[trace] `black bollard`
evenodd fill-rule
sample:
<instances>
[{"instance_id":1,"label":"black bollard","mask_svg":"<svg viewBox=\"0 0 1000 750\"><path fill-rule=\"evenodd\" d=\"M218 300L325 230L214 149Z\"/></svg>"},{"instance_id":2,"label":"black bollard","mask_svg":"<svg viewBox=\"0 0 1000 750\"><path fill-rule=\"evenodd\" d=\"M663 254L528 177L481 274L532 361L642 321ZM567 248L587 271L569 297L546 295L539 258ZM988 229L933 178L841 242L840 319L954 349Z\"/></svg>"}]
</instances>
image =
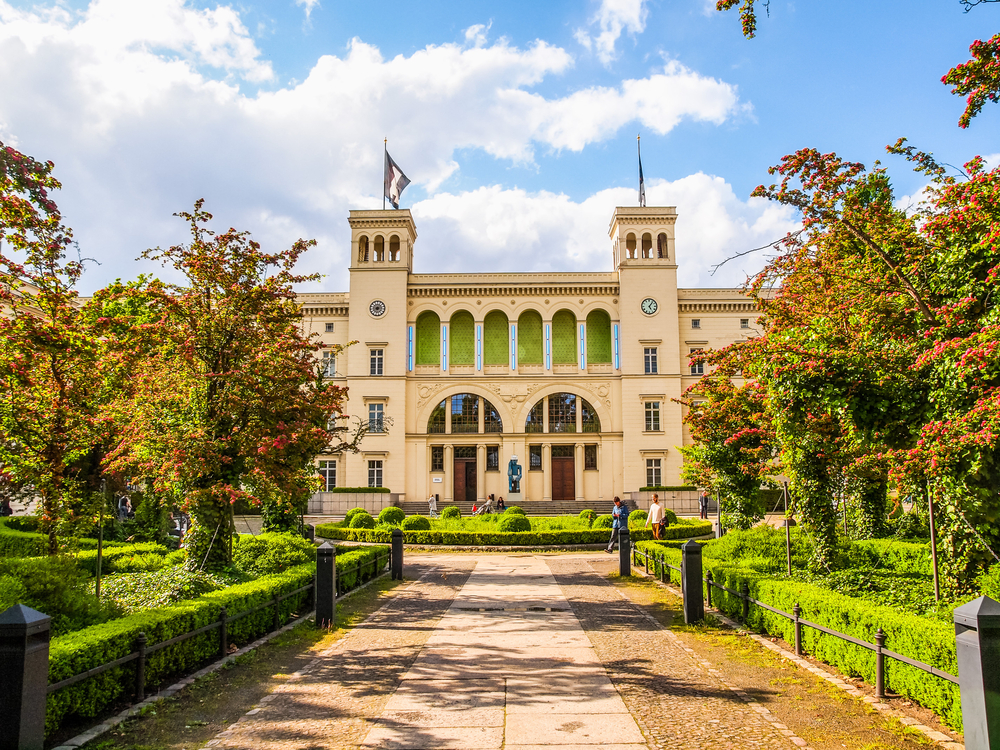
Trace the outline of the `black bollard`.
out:
<instances>
[{"instance_id":1,"label":"black bollard","mask_svg":"<svg viewBox=\"0 0 1000 750\"><path fill-rule=\"evenodd\" d=\"M403 532L397 528L393 528L391 539L391 580L403 580Z\"/></svg>"},{"instance_id":2,"label":"black bollard","mask_svg":"<svg viewBox=\"0 0 1000 750\"><path fill-rule=\"evenodd\" d=\"M954 610L956 637L956 648L965 742L966 750L987 750L1000 747L1000 603L984 595Z\"/></svg>"},{"instance_id":3,"label":"black bollard","mask_svg":"<svg viewBox=\"0 0 1000 750\"><path fill-rule=\"evenodd\" d=\"M324 542L317 550L317 566L315 584L316 626L320 628L333 627L336 621L336 598L337 594L336 577L336 548L328 542Z\"/></svg>"},{"instance_id":4,"label":"black bollard","mask_svg":"<svg viewBox=\"0 0 1000 750\"><path fill-rule=\"evenodd\" d=\"M0 614L0 701L5 719L5 730L0 733L0 750L42 750L44 745L45 718L48 676L48 662L51 619L42 613L18 603Z\"/></svg>"},{"instance_id":5,"label":"black bollard","mask_svg":"<svg viewBox=\"0 0 1000 750\"><path fill-rule=\"evenodd\" d=\"M619 570L620 576L625 577L631 576L631 548L629 531L627 527L619 527Z\"/></svg>"},{"instance_id":6,"label":"black bollard","mask_svg":"<svg viewBox=\"0 0 1000 750\"><path fill-rule=\"evenodd\" d=\"M704 619L704 601L702 583L702 552L701 545L692 540L690 540L681 547L682 554L681 575L685 624L690 624Z\"/></svg>"}]
</instances>

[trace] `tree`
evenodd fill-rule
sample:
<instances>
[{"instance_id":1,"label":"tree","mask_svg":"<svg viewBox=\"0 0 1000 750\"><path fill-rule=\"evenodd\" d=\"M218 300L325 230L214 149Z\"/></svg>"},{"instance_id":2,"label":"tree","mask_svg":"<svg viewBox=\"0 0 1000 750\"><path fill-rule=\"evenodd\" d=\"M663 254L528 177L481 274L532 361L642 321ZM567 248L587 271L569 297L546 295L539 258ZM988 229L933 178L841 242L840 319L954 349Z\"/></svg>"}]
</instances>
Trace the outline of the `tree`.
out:
<instances>
[{"instance_id":1,"label":"tree","mask_svg":"<svg viewBox=\"0 0 1000 750\"><path fill-rule=\"evenodd\" d=\"M188 546L190 565L220 567L230 564L235 501L259 502L253 491L266 489L268 496L295 499L309 491L302 468L330 444L344 395L343 389L316 378L318 342L303 333L293 285L317 278L293 273L294 265L314 241L297 240L288 250L266 254L247 233L231 229L218 235L205 226L212 218L199 200L191 213L177 214L190 224L191 244L147 251L143 256L165 263L185 278L183 285L151 282L123 291L122 298L139 298L156 311L155 321L124 327L145 345L131 351L132 393L115 405L122 436L109 457L110 465L123 476L149 477L158 493L179 492L194 522Z\"/></svg>"},{"instance_id":2,"label":"tree","mask_svg":"<svg viewBox=\"0 0 1000 750\"><path fill-rule=\"evenodd\" d=\"M73 240L50 193L60 187L52 162L41 163L0 142L0 362L0 379L3 383L0 411L0 464L13 484L31 486L41 501L41 528L48 536L48 554L57 554L59 531L87 521L91 494L99 486L102 422L98 407L101 394L99 337L83 323L75 286L83 270L82 262L65 258Z\"/></svg>"}]
</instances>

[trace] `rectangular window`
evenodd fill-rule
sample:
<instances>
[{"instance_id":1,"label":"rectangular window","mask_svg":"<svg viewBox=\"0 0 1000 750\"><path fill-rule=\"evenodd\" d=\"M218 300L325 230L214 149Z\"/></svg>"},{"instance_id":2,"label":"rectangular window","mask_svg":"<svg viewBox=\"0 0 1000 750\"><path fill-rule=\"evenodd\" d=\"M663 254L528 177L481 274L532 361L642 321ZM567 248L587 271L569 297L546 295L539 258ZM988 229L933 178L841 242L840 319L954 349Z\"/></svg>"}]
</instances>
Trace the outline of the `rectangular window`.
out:
<instances>
[{"instance_id":1,"label":"rectangular window","mask_svg":"<svg viewBox=\"0 0 1000 750\"><path fill-rule=\"evenodd\" d=\"M336 374L336 358L333 351L324 351L322 355L322 373L323 377L334 377Z\"/></svg>"},{"instance_id":2,"label":"rectangular window","mask_svg":"<svg viewBox=\"0 0 1000 750\"><path fill-rule=\"evenodd\" d=\"M644 350L644 356L645 374L657 374L658 370L657 359L657 347L646 347Z\"/></svg>"},{"instance_id":3,"label":"rectangular window","mask_svg":"<svg viewBox=\"0 0 1000 750\"><path fill-rule=\"evenodd\" d=\"M528 466L529 470L542 470L542 445L529 445L529 464Z\"/></svg>"},{"instance_id":4,"label":"rectangular window","mask_svg":"<svg viewBox=\"0 0 1000 750\"><path fill-rule=\"evenodd\" d=\"M651 486L656 487L661 486L661 459L646 459L646 478L647 486Z\"/></svg>"},{"instance_id":5,"label":"rectangular window","mask_svg":"<svg viewBox=\"0 0 1000 750\"><path fill-rule=\"evenodd\" d=\"M645 402L645 431L660 431L660 401Z\"/></svg>"},{"instance_id":6,"label":"rectangular window","mask_svg":"<svg viewBox=\"0 0 1000 750\"><path fill-rule=\"evenodd\" d=\"M584 446L584 470L597 470L597 445L592 444Z\"/></svg>"},{"instance_id":7,"label":"rectangular window","mask_svg":"<svg viewBox=\"0 0 1000 750\"><path fill-rule=\"evenodd\" d=\"M368 487L383 487L383 460L368 460Z\"/></svg>"},{"instance_id":8,"label":"rectangular window","mask_svg":"<svg viewBox=\"0 0 1000 750\"><path fill-rule=\"evenodd\" d=\"M699 361L695 363L691 363L690 368L691 375L704 375L704 363ZM689 353L692 357L701 351L698 347L689 349Z\"/></svg>"},{"instance_id":9,"label":"rectangular window","mask_svg":"<svg viewBox=\"0 0 1000 750\"><path fill-rule=\"evenodd\" d=\"M326 322L328 323L325 323L325 332L329 333L334 332L335 328L334 329L335 324L330 322Z\"/></svg>"},{"instance_id":10,"label":"rectangular window","mask_svg":"<svg viewBox=\"0 0 1000 750\"><path fill-rule=\"evenodd\" d=\"M380 348L370 350L370 375L375 376L379 376L383 375L383 370L384 350Z\"/></svg>"},{"instance_id":11,"label":"rectangular window","mask_svg":"<svg viewBox=\"0 0 1000 750\"><path fill-rule=\"evenodd\" d=\"M380 403L369 403L369 432L374 433L380 433L384 432L384 404Z\"/></svg>"},{"instance_id":12,"label":"rectangular window","mask_svg":"<svg viewBox=\"0 0 1000 750\"><path fill-rule=\"evenodd\" d=\"M452 434L463 433L479 433L479 397L473 394L457 394L451 397L451 430Z\"/></svg>"},{"instance_id":13,"label":"rectangular window","mask_svg":"<svg viewBox=\"0 0 1000 750\"><path fill-rule=\"evenodd\" d=\"M432 446L431 451L431 472L439 472L444 471L444 446Z\"/></svg>"},{"instance_id":14,"label":"rectangular window","mask_svg":"<svg viewBox=\"0 0 1000 750\"><path fill-rule=\"evenodd\" d=\"M740 328L743 329L749 329L750 325L749 324L749 319L741 319L740 322Z\"/></svg>"},{"instance_id":15,"label":"rectangular window","mask_svg":"<svg viewBox=\"0 0 1000 750\"><path fill-rule=\"evenodd\" d=\"M336 460L325 460L319 462L319 473L323 482L323 491L332 491L336 486L336 472L337 464Z\"/></svg>"},{"instance_id":16,"label":"rectangular window","mask_svg":"<svg viewBox=\"0 0 1000 750\"><path fill-rule=\"evenodd\" d=\"M486 471L499 471L499 446L486 446Z\"/></svg>"},{"instance_id":17,"label":"rectangular window","mask_svg":"<svg viewBox=\"0 0 1000 750\"><path fill-rule=\"evenodd\" d=\"M701 327L701 323L700 319L692 319L691 322L691 328L694 329L700 329Z\"/></svg>"}]
</instances>

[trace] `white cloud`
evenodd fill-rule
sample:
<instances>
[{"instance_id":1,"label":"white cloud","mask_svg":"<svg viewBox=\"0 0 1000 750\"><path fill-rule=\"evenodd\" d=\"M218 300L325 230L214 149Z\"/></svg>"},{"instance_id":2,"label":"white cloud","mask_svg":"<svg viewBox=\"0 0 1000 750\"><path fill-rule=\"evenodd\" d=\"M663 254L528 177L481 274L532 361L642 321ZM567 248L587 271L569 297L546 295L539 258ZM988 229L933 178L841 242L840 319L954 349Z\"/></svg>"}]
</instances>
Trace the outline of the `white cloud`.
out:
<instances>
[{"instance_id":1,"label":"white cloud","mask_svg":"<svg viewBox=\"0 0 1000 750\"><path fill-rule=\"evenodd\" d=\"M571 70L573 59L566 50L540 40L522 49L502 39L489 44L486 25L469 27L461 44L430 45L411 54L384 59L379 49L356 38L342 56L323 55L302 82L249 94L242 83L272 80L274 75L233 8L193 9L182 0L94 0L82 14L58 8L21 11L0 0L0 136L36 157L55 161L65 189L58 199L81 244L82 255L101 258L104 265L88 273L85 282L90 290L113 278L151 269L132 261L146 247L183 240L183 223L169 216L203 196L221 224L251 229L262 242L286 246L299 235L318 238L320 246L307 262L311 269L332 273L324 287L345 289L347 209L381 206L382 137L389 137L389 150L415 184L403 199L415 200L418 187L440 205L452 205L459 217L471 198L435 200L434 194L459 168L456 153L474 148L502 160L531 165L536 148L577 151L610 138L633 120L662 135L686 118L720 124L742 110L735 87L672 62L647 77L545 97L531 87ZM527 217L516 222L547 232L543 208L569 199L540 194L523 199ZM565 264L587 259L565 256Z\"/></svg>"},{"instance_id":2,"label":"white cloud","mask_svg":"<svg viewBox=\"0 0 1000 750\"><path fill-rule=\"evenodd\" d=\"M312 10L317 7L319 7L319 0L295 0L296 5L302 6L304 9L307 21L310 19Z\"/></svg>"},{"instance_id":3,"label":"white cloud","mask_svg":"<svg viewBox=\"0 0 1000 750\"><path fill-rule=\"evenodd\" d=\"M600 6L590 21L590 26L598 26L600 31L595 37L585 29L577 29L574 36L588 51L593 49L602 63L606 65L617 58L616 44L622 33L626 31L633 35L642 33L645 29L648 12L645 0L600 0Z\"/></svg>"}]
</instances>

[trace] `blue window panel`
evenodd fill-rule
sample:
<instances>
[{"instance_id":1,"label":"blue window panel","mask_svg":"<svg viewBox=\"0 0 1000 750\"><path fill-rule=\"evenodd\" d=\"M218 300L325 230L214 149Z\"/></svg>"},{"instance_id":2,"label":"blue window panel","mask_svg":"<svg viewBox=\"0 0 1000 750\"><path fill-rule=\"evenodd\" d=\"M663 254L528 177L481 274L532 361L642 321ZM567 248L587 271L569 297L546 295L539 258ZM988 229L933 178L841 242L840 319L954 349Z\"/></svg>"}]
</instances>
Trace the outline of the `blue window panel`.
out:
<instances>
[{"instance_id":1,"label":"blue window panel","mask_svg":"<svg viewBox=\"0 0 1000 750\"><path fill-rule=\"evenodd\" d=\"M545 339L544 343L545 349L545 370L551 370L551 328L550 324L546 324L545 327L544 337Z\"/></svg>"},{"instance_id":2,"label":"blue window panel","mask_svg":"<svg viewBox=\"0 0 1000 750\"><path fill-rule=\"evenodd\" d=\"M510 324L510 362L511 370L513 371L517 369L517 345L516 324Z\"/></svg>"},{"instance_id":3,"label":"blue window panel","mask_svg":"<svg viewBox=\"0 0 1000 750\"><path fill-rule=\"evenodd\" d=\"M580 370L586 370L586 347L585 324L580 324L579 327L580 336L579 347Z\"/></svg>"},{"instance_id":4,"label":"blue window panel","mask_svg":"<svg viewBox=\"0 0 1000 750\"><path fill-rule=\"evenodd\" d=\"M442 325L441 330L441 366L443 372L448 370L448 325Z\"/></svg>"},{"instance_id":5,"label":"blue window panel","mask_svg":"<svg viewBox=\"0 0 1000 750\"><path fill-rule=\"evenodd\" d=\"M476 326L476 367L477 371L482 371L482 325L478 324Z\"/></svg>"},{"instance_id":6,"label":"blue window panel","mask_svg":"<svg viewBox=\"0 0 1000 750\"><path fill-rule=\"evenodd\" d=\"M615 324L613 327L613 351L614 367L616 370L620 369L620 355L619 332L619 325Z\"/></svg>"},{"instance_id":7,"label":"blue window panel","mask_svg":"<svg viewBox=\"0 0 1000 750\"><path fill-rule=\"evenodd\" d=\"M414 363L414 327L409 325L408 330L407 355L407 370L411 372L413 371Z\"/></svg>"}]
</instances>

